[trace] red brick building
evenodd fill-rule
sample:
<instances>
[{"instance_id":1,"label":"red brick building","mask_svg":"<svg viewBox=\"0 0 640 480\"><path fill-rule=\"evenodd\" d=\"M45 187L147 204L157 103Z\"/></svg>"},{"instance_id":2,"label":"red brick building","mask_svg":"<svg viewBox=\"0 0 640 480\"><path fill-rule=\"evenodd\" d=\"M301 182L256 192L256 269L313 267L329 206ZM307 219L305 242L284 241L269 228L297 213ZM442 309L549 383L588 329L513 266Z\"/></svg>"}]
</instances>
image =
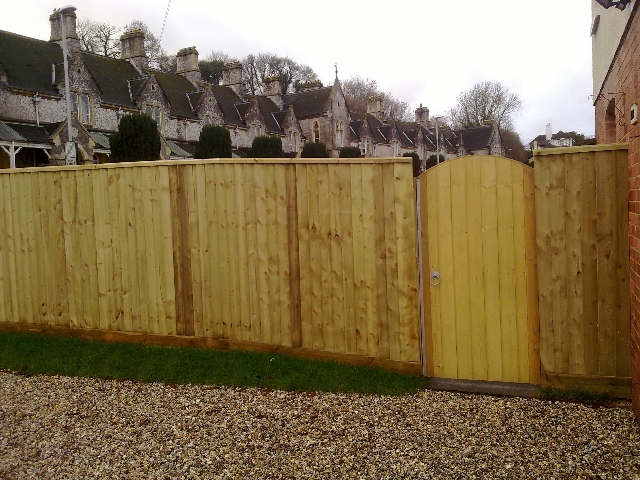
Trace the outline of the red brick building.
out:
<instances>
[{"instance_id":1,"label":"red brick building","mask_svg":"<svg viewBox=\"0 0 640 480\"><path fill-rule=\"evenodd\" d=\"M627 0L616 2L600 1L592 0L593 22L591 33L593 40L593 62L594 100L596 119L596 143L614 143L623 142L629 144L628 168L629 202L630 286L631 337L631 360L633 403L637 418L640 419L640 128L638 120L638 107L640 96L640 0Z\"/></svg>"}]
</instances>

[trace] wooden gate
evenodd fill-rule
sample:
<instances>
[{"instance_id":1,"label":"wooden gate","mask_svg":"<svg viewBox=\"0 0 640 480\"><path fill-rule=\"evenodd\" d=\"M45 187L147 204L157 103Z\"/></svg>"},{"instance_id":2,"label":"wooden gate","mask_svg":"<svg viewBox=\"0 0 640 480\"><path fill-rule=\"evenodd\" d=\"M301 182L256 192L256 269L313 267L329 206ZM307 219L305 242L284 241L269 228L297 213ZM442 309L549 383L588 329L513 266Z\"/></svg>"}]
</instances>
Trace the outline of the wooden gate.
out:
<instances>
[{"instance_id":1,"label":"wooden gate","mask_svg":"<svg viewBox=\"0 0 640 480\"><path fill-rule=\"evenodd\" d=\"M432 377L526 383L539 383L540 370L539 352L538 299L536 264L535 210L533 169L510 159L492 156L468 156L447 161L423 173L417 181L420 225L423 310L424 322L424 351L427 376Z\"/></svg>"}]
</instances>

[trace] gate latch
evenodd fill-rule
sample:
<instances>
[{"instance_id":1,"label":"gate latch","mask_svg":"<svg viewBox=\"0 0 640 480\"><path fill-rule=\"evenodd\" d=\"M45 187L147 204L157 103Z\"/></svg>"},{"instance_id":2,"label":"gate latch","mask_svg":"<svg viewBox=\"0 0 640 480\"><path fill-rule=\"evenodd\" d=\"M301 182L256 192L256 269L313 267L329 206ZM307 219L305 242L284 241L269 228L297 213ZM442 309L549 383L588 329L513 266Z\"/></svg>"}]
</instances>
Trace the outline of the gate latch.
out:
<instances>
[{"instance_id":1,"label":"gate latch","mask_svg":"<svg viewBox=\"0 0 640 480\"><path fill-rule=\"evenodd\" d=\"M439 272L434 270L435 271L431 272L430 279L430 284L434 286L438 286L440 283L440 276Z\"/></svg>"}]
</instances>

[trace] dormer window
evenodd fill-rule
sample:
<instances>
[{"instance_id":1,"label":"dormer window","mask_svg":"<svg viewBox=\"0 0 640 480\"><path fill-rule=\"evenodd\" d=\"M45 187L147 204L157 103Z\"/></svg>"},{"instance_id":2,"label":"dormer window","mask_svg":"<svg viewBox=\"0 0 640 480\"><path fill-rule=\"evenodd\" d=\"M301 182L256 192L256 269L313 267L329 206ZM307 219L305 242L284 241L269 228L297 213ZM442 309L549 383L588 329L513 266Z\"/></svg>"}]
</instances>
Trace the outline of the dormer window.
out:
<instances>
[{"instance_id":1,"label":"dormer window","mask_svg":"<svg viewBox=\"0 0 640 480\"><path fill-rule=\"evenodd\" d=\"M84 124L89 124L91 119L89 97L85 94L79 94L75 92L70 92L71 108L71 112L73 116L79 120Z\"/></svg>"}]
</instances>

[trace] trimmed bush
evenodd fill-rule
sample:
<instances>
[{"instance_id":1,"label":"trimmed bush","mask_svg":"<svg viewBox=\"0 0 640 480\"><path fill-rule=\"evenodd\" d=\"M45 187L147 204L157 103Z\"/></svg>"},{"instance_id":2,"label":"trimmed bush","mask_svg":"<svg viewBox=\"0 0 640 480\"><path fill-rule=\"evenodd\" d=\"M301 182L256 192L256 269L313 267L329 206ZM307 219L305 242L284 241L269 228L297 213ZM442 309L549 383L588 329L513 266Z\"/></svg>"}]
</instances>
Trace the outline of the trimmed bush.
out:
<instances>
[{"instance_id":1,"label":"trimmed bush","mask_svg":"<svg viewBox=\"0 0 640 480\"><path fill-rule=\"evenodd\" d=\"M306 143L303 147L301 154L301 158L329 158L329 152L328 152L325 144L321 142L316 142L314 143Z\"/></svg>"},{"instance_id":2,"label":"trimmed bush","mask_svg":"<svg viewBox=\"0 0 640 480\"><path fill-rule=\"evenodd\" d=\"M160 158L161 142L156 122L149 115L137 113L123 116L119 122L118 131L110 136L110 160L113 162L128 162L157 160Z\"/></svg>"},{"instance_id":3,"label":"trimmed bush","mask_svg":"<svg viewBox=\"0 0 640 480\"><path fill-rule=\"evenodd\" d=\"M199 139L199 143L194 154L194 158L200 159L209 158L232 158L232 144L229 130L224 127L207 125L202 128Z\"/></svg>"},{"instance_id":4,"label":"trimmed bush","mask_svg":"<svg viewBox=\"0 0 640 480\"><path fill-rule=\"evenodd\" d=\"M259 136L254 138L251 149L251 155L256 158L281 158L285 156L282 148L282 142L280 138L275 136Z\"/></svg>"},{"instance_id":5,"label":"trimmed bush","mask_svg":"<svg viewBox=\"0 0 640 480\"><path fill-rule=\"evenodd\" d=\"M401 155L404 157L412 157L413 175L414 177L418 177L422 172L420 170L420 162L419 155L415 152L408 152Z\"/></svg>"},{"instance_id":6,"label":"trimmed bush","mask_svg":"<svg viewBox=\"0 0 640 480\"><path fill-rule=\"evenodd\" d=\"M359 158L361 157L361 153L360 148L352 146L346 146L348 147L344 147L340 148L339 153L339 157L342 158Z\"/></svg>"}]
</instances>

